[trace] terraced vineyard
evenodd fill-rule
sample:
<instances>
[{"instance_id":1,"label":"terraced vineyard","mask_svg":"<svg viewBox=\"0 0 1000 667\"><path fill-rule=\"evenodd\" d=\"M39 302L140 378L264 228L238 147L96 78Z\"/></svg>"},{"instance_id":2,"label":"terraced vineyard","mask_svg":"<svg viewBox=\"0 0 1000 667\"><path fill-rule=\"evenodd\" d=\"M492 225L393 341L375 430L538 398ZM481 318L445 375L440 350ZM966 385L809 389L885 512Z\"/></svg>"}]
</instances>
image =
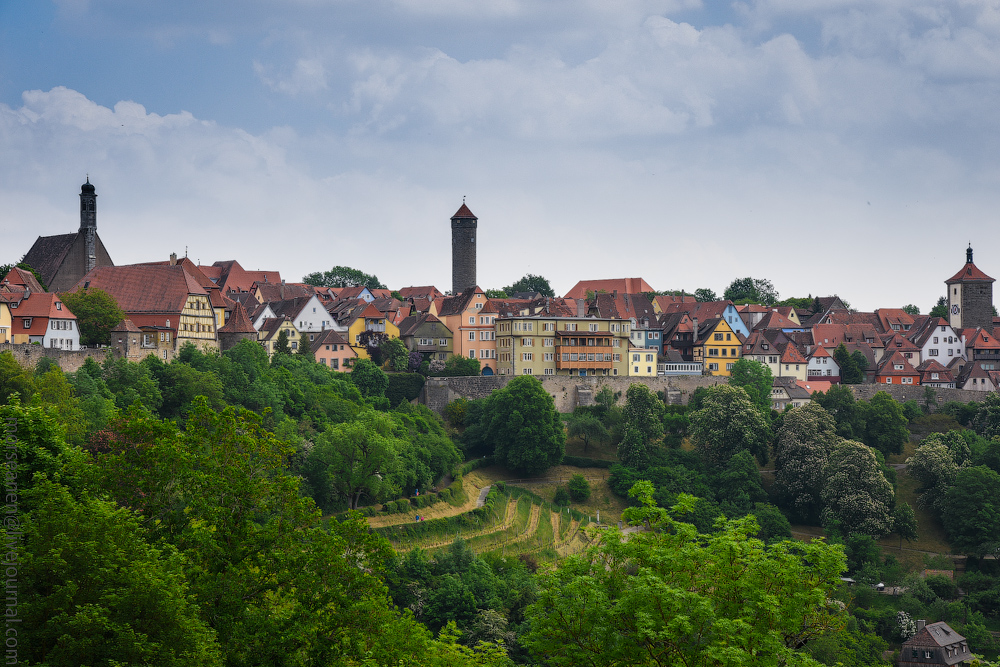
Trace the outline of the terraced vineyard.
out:
<instances>
[{"instance_id":1,"label":"terraced vineyard","mask_svg":"<svg viewBox=\"0 0 1000 667\"><path fill-rule=\"evenodd\" d=\"M541 561L553 560L581 551L590 542L585 530L591 519L577 510L556 507L530 491L513 486L495 485L489 490L484 507L475 508L481 490L489 486L489 479L472 471L463 481L465 500L456 507L443 502L411 513L374 517L368 519L374 529L389 540L398 551L408 551L417 547L427 550L434 550L446 547L457 537L462 537L472 549L478 552L501 551L508 554L532 553ZM418 522L413 519L417 513L426 519Z\"/></svg>"}]
</instances>

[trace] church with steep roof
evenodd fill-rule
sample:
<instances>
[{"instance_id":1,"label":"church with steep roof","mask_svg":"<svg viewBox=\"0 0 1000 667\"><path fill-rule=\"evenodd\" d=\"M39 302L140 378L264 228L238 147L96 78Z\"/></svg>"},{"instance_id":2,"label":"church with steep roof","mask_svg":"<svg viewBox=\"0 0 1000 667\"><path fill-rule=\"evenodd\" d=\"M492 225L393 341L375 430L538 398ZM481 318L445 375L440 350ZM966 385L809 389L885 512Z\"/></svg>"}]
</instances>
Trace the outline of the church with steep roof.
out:
<instances>
[{"instance_id":1,"label":"church with steep roof","mask_svg":"<svg viewBox=\"0 0 1000 667\"><path fill-rule=\"evenodd\" d=\"M80 227L77 233L48 236L39 236L22 261L37 271L49 292L60 292L70 290L84 275L97 266L115 266L97 232L96 190L88 181L82 186L80 195Z\"/></svg>"}]
</instances>

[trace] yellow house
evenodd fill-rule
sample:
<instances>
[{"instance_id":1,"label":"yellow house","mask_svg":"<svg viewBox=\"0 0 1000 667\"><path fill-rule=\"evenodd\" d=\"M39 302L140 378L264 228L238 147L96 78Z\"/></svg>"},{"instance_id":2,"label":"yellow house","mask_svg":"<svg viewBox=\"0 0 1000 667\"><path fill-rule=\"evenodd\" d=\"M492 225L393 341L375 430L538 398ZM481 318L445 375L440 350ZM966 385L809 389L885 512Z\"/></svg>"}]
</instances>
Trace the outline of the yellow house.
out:
<instances>
[{"instance_id":1,"label":"yellow house","mask_svg":"<svg viewBox=\"0 0 1000 667\"><path fill-rule=\"evenodd\" d=\"M258 339L264 347L269 356L273 356L276 344L281 331L285 331L288 339L289 348L293 352L297 351L300 334L289 317L283 318L268 318L264 320L258 333Z\"/></svg>"},{"instance_id":2,"label":"yellow house","mask_svg":"<svg viewBox=\"0 0 1000 667\"><path fill-rule=\"evenodd\" d=\"M0 296L0 343L6 343L11 342L11 334L12 320L10 308L5 300L4 301L1 294Z\"/></svg>"},{"instance_id":3,"label":"yellow house","mask_svg":"<svg viewBox=\"0 0 1000 667\"><path fill-rule=\"evenodd\" d=\"M692 350L694 361L703 363L705 368L711 375L727 377L731 374L733 364L740 358L743 342L740 337L729 325L724 318L714 318L699 324Z\"/></svg>"},{"instance_id":4,"label":"yellow house","mask_svg":"<svg viewBox=\"0 0 1000 667\"><path fill-rule=\"evenodd\" d=\"M540 314L496 319L497 371L500 375L616 376L628 376L630 323L626 320L584 317L562 317ZM652 371L656 374L655 351L650 351L654 358Z\"/></svg>"},{"instance_id":5,"label":"yellow house","mask_svg":"<svg viewBox=\"0 0 1000 667\"><path fill-rule=\"evenodd\" d=\"M361 339L361 334L367 331L386 334L390 338L399 338L400 334L398 326L388 319L385 314L381 312L369 303L365 308L356 313L354 319L347 328L347 340L357 354L358 358L370 359L366 348Z\"/></svg>"},{"instance_id":6,"label":"yellow house","mask_svg":"<svg viewBox=\"0 0 1000 667\"><path fill-rule=\"evenodd\" d=\"M627 375L633 377L655 377L657 374L657 350L651 349L634 347L629 349L627 353L628 361Z\"/></svg>"}]
</instances>

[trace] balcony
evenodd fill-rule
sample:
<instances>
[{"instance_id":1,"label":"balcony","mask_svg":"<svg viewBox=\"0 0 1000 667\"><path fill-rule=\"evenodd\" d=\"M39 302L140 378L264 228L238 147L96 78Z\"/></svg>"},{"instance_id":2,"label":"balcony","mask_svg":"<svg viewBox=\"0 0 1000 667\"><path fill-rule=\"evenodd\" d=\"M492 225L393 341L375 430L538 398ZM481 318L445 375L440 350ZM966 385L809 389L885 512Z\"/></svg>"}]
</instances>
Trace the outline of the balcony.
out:
<instances>
[{"instance_id":1,"label":"balcony","mask_svg":"<svg viewBox=\"0 0 1000 667\"><path fill-rule=\"evenodd\" d=\"M556 369L611 369L613 365L613 353L610 352L611 348L607 346L579 346L575 347L569 346L560 346L556 355ZM608 350L608 352L596 352L597 349Z\"/></svg>"},{"instance_id":2,"label":"balcony","mask_svg":"<svg viewBox=\"0 0 1000 667\"><path fill-rule=\"evenodd\" d=\"M673 376L680 375L701 375L703 371L703 367L702 363L684 362L672 362L670 363L661 363L657 364L657 369L658 375L669 375Z\"/></svg>"}]
</instances>

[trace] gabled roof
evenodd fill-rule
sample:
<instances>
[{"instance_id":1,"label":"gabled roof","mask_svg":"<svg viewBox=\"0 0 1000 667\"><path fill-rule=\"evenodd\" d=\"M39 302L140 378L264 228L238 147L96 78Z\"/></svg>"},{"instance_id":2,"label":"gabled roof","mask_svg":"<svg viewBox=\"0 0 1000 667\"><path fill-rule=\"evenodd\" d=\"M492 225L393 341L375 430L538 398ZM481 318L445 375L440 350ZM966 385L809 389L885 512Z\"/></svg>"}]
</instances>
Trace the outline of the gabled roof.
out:
<instances>
[{"instance_id":1,"label":"gabled roof","mask_svg":"<svg viewBox=\"0 0 1000 667\"><path fill-rule=\"evenodd\" d=\"M939 653L933 664L942 664L951 665L960 663L971 659L971 653L966 638L953 630L945 621L928 624L914 635L902 644L904 651L912 647L923 647L940 649ZM959 649L948 652L940 652L944 648Z\"/></svg>"},{"instance_id":2,"label":"gabled roof","mask_svg":"<svg viewBox=\"0 0 1000 667\"><path fill-rule=\"evenodd\" d=\"M142 312L159 313L180 313L184 308L190 294L207 295L206 291L182 266L158 265L126 265L122 266L98 266L78 282L74 289L87 286L105 291L114 297L122 309L135 321L134 314Z\"/></svg>"},{"instance_id":3,"label":"gabled roof","mask_svg":"<svg viewBox=\"0 0 1000 667\"><path fill-rule=\"evenodd\" d=\"M71 233L44 237L39 236L21 262L28 264L41 275L44 282L50 283L61 266L67 254L77 239L78 233Z\"/></svg>"},{"instance_id":4,"label":"gabled roof","mask_svg":"<svg viewBox=\"0 0 1000 667\"><path fill-rule=\"evenodd\" d=\"M722 318L727 308L733 305L732 301L726 300L721 301L703 302L688 303L690 302L668 304L668 307L664 308L663 312L667 313L684 312L688 313L690 317L704 320Z\"/></svg>"},{"instance_id":5,"label":"gabled roof","mask_svg":"<svg viewBox=\"0 0 1000 667\"><path fill-rule=\"evenodd\" d=\"M313 295L312 291L301 286L297 285L288 285L281 283L269 283L255 282L253 291L258 292L262 302L271 302L282 301L299 297L309 297Z\"/></svg>"},{"instance_id":6,"label":"gabled roof","mask_svg":"<svg viewBox=\"0 0 1000 667\"><path fill-rule=\"evenodd\" d=\"M585 298L588 291L598 294L602 292L611 293L616 291L623 294L635 294L651 292L655 290L642 278L621 278L617 279L589 280L581 280L564 296L568 298Z\"/></svg>"},{"instance_id":7,"label":"gabled roof","mask_svg":"<svg viewBox=\"0 0 1000 667\"><path fill-rule=\"evenodd\" d=\"M818 345L813 348L809 358L814 358L833 357L822 345Z\"/></svg>"},{"instance_id":8,"label":"gabled roof","mask_svg":"<svg viewBox=\"0 0 1000 667\"><path fill-rule=\"evenodd\" d=\"M877 375L882 377L889 376L915 376L920 374L917 371L904 356L902 352L896 351L891 353L887 352L880 361L877 368ZM897 370L896 366L903 366Z\"/></svg>"},{"instance_id":9,"label":"gabled roof","mask_svg":"<svg viewBox=\"0 0 1000 667\"><path fill-rule=\"evenodd\" d=\"M422 325L430 323L437 323L450 333L450 329L445 326L443 322L433 315L428 313L422 313L417 315L406 317L399 325L401 338L415 335L417 331Z\"/></svg>"},{"instance_id":10,"label":"gabled roof","mask_svg":"<svg viewBox=\"0 0 1000 667\"><path fill-rule=\"evenodd\" d=\"M808 362L794 344L788 343L785 347L780 360L781 363L790 364L790 363L799 364L805 364Z\"/></svg>"},{"instance_id":11,"label":"gabled roof","mask_svg":"<svg viewBox=\"0 0 1000 667\"><path fill-rule=\"evenodd\" d=\"M921 373L922 377L930 381L930 373L939 373L939 378L935 381L942 382L951 382L955 380L951 371L936 360L932 359L923 362L918 366L916 370Z\"/></svg>"},{"instance_id":12,"label":"gabled roof","mask_svg":"<svg viewBox=\"0 0 1000 667\"><path fill-rule=\"evenodd\" d=\"M267 341L276 336L283 324L287 323L294 328L294 325L290 319L286 317L280 317L276 318L267 318L262 323L259 332L260 341ZM299 330L295 329L296 333Z\"/></svg>"},{"instance_id":13,"label":"gabled roof","mask_svg":"<svg viewBox=\"0 0 1000 667\"><path fill-rule=\"evenodd\" d=\"M76 319L76 317L62 301L58 294L41 292L39 293L32 293L28 296L20 299L17 303L17 307L11 310L12 316L17 317L47 318L56 319ZM20 328L16 333L25 333Z\"/></svg>"},{"instance_id":14,"label":"gabled roof","mask_svg":"<svg viewBox=\"0 0 1000 667\"><path fill-rule=\"evenodd\" d=\"M914 317L899 308L882 308L874 311L883 332L904 331L908 330L914 325Z\"/></svg>"},{"instance_id":15,"label":"gabled roof","mask_svg":"<svg viewBox=\"0 0 1000 667\"><path fill-rule=\"evenodd\" d=\"M977 328L972 331L971 335L967 334L966 341L966 348L971 347L975 350L989 350L1000 349L1000 341L993 334L993 332L982 328ZM967 332L970 330L964 330Z\"/></svg>"},{"instance_id":16,"label":"gabled roof","mask_svg":"<svg viewBox=\"0 0 1000 667\"><path fill-rule=\"evenodd\" d=\"M468 307L477 292L484 292L477 286L467 287L461 294L449 297L445 297L438 310L438 316L442 317L446 316L462 314Z\"/></svg>"},{"instance_id":17,"label":"gabled roof","mask_svg":"<svg viewBox=\"0 0 1000 667\"><path fill-rule=\"evenodd\" d=\"M219 333L256 333L251 321L248 316L246 310L241 303L237 303L227 322L223 326L218 329Z\"/></svg>"},{"instance_id":18,"label":"gabled roof","mask_svg":"<svg viewBox=\"0 0 1000 667\"><path fill-rule=\"evenodd\" d=\"M318 347L325 344L338 345L345 345L344 352L350 353L356 356L356 352L349 346L347 341L340 332L331 329L327 329L320 333L312 343L313 349L318 351Z\"/></svg>"},{"instance_id":19,"label":"gabled roof","mask_svg":"<svg viewBox=\"0 0 1000 667\"><path fill-rule=\"evenodd\" d=\"M886 337L884 340L886 351L895 351L907 353L916 353L920 351L920 348L902 334L902 331Z\"/></svg>"},{"instance_id":20,"label":"gabled roof","mask_svg":"<svg viewBox=\"0 0 1000 667\"><path fill-rule=\"evenodd\" d=\"M802 328L800 325L779 312L773 310L769 312L755 325L754 330L776 329L795 328Z\"/></svg>"},{"instance_id":21,"label":"gabled roof","mask_svg":"<svg viewBox=\"0 0 1000 667\"><path fill-rule=\"evenodd\" d=\"M276 316L281 317L288 316L294 320L306 305L312 298L311 294L310 296L300 296L278 301L267 302Z\"/></svg>"},{"instance_id":22,"label":"gabled roof","mask_svg":"<svg viewBox=\"0 0 1000 667\"><path fill-rule=\"evenodd\" d=\"M431 301L436 298L444 294L434 286L411 286L402 288L399 291L400 295L406 299L413 298L419 298Z\"/></svg>"},{"instance_id":23,"label":"gabled roof","mask_svg":"<svg viewBox=\"0 0 1000 667\"><path fill-rule=\"evenodd\" d=\"M29 271L14 266L0 282L5 281L14 286L20 286L30 290L33 293L44 293L45 291L34 275Z\"/></svg>"},{"instance_id":24,"label":"gabled roof","mask_svg":"<svg viewBox=\"0 0 1000 667\"><path fill-rule=\"evenodd\" d=\"M798 386L809 392L811 397L813 392L821 392L826 393L833 386L832 382L820 380L812 380L802 381L797 381Z\"/></svg>"},{"instance_id":25,"label":"gabled roof","mask_svg":"<svg viewBox=\"0 0 1000 667\"><path fill-rule=\"evenodd\" d=\"M939 327L944 326L950 329L950 325L944 318L936 317L923 317L916 322L909 332L907 332L907 337L917 346L922 348L934 334L945 335L939 332Z\"/></svg>"}]
</instances>

